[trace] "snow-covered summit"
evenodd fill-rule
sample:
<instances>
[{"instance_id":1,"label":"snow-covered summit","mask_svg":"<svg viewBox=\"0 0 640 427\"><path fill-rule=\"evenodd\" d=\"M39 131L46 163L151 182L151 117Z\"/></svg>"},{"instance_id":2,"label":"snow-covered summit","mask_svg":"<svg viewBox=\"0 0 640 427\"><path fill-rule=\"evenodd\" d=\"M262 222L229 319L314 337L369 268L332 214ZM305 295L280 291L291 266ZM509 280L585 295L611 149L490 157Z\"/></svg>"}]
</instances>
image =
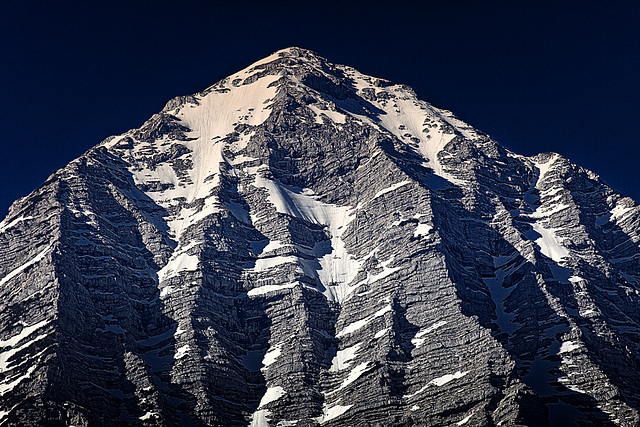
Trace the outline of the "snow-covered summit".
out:
<instances>
[{"instance_id":1,"label":"snow-covered summit","mask_svg":"<svg viewBox=\"0 0 640 427\"><path fill-rule=\"evenodd\" d=\"M220 203L214 193L224 169L228 173L237 164L247 161L247 143L273 114L274 106L297 98L307 121L320 126L326 119L333 127L341 127L347 120L370 126L397 139L421 154L421 161L437 175L449 180L454 180L440 165L437 154L457 133L476 138L478 134L446 112L441 111L418 99L413 91L401 85L394 85L384 80L364 75L349 67L330 64L323 58L308 50L293 47L278 51L193 96L179 97L169 102L161 114L155 116L140 129L109 140L104 145L128 161L136 184L153 190L148 192L152 199L171 212L176 200L184 198L187 207L199 202L198 209L188 207L174 214L169 221L171 232L179 239L180 231L191 222L216 211ZM149 162L149 153L166 157L166 162Z\"/></svg>"}]
</instances>

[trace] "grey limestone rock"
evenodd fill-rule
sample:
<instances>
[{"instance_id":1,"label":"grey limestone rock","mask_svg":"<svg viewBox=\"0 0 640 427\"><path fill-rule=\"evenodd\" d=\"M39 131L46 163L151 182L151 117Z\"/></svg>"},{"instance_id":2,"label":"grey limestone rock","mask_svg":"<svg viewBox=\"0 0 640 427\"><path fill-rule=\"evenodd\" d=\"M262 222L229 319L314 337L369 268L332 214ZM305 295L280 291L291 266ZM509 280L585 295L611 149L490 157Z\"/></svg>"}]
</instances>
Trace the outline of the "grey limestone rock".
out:
<instances>
[{"instance_id":1,"label":"grey limestone rock","mask_svg":"<svg viewBox=\"0 0 640 427\"><path fill-rule=\"evenodd\" d=\"M640 207L602 183L598 176L551 152L529 157L516 155L454 116L419 99L410 88L365 75L298 47L281 50L193 96L175 98L141 127L108 139L53 174L38 190L15 202L0 226L0 425L163 425L263 426L638 425L640 396Z\"/></svg>"}]
</instances>

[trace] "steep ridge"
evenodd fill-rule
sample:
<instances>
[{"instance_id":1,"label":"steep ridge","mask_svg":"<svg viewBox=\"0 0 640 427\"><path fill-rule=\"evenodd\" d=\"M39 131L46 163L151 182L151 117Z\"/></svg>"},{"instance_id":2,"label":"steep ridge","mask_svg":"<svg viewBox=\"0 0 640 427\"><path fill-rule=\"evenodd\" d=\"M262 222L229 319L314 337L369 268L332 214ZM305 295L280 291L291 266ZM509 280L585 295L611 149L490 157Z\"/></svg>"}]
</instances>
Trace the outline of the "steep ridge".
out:
<instances>
[{"instance_id":1,"label":"steep ridge","mask_svg":"<svg viewBox=\"0 0 640 427\"><path fill-rule=\"evenodd\" d=\"M529 158L513 154L454 116L419 99L410 88L365 75L298 47L281 50L193 96L175 98L141 127L108 139L53 174L41 188L14 203L0 227L0 424L298 426L331 425L505 425L638 424L639 372L640 207L606 186L597 176L550 152Z\"/></svg>"}]
</instances>

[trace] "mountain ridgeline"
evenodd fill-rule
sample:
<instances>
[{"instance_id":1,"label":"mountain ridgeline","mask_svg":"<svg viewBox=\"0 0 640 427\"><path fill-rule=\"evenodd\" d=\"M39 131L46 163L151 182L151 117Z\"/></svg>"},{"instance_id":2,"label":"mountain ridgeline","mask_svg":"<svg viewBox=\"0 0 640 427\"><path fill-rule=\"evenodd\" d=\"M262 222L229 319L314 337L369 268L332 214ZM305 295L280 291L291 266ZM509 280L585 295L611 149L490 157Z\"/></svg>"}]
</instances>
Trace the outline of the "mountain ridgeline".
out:
<instances>
[{"instance_id":1,"label":"mountain ridgeline","mask_svg":"<svg viewBox=\"0 0 640 427\"><path fill-rule=\"evenodd\" d=\"M640 421L640 207L610 188L593 173L552 152L526 157L512 153L450 113L422 100L408 87L365 75L298 47L281 50L195 95L175 98L140 128L109 138L53 174L38 190L15 202L0 226L0 425L151 426L347 426L638 425Z\"/></svg>"}]
</instances>

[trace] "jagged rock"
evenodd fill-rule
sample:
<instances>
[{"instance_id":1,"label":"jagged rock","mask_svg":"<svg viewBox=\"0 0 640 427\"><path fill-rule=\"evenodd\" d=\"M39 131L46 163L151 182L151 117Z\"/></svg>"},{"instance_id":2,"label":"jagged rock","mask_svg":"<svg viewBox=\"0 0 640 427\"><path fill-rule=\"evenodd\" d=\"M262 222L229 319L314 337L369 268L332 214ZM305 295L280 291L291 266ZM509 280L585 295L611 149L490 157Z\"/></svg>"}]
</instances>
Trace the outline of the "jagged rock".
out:
<instances>
[{"instance_id":1,"label":"jagged rock","mask_svg":"<svg viewBox=\"0 0 640 427\"><path fill-rule=\"evenodd\" d=\"M364 75L301 48L281 50L196 95L176 98L140 128L108 139L55 173L38 190L14 203L0 227L0 423L7 425L429 426L434 425L637 425L639 397L640 207L603 184L598 176L551 152L532 157L517 156L451 114L420 100L410 88Z\"/></svg>"}]
</instances>

